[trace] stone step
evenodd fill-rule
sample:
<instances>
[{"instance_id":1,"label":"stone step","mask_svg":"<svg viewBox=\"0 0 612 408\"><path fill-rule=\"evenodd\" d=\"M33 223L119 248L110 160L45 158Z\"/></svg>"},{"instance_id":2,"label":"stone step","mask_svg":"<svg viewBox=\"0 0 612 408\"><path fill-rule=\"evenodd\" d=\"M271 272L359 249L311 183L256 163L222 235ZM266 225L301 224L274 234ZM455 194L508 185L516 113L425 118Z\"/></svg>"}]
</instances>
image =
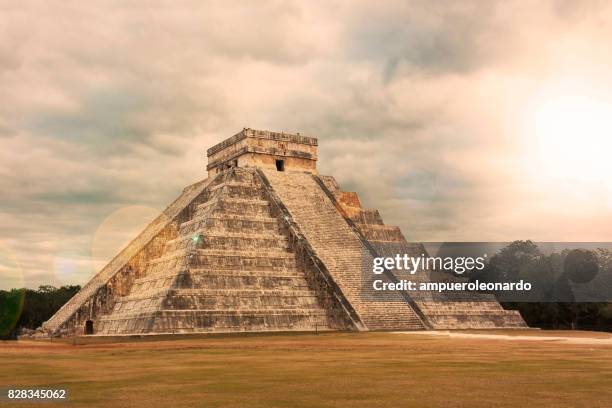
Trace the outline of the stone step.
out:
<instances>
[{"instance_id":1,"label":"stone step","mask_svg":"<svg viewBox=\"0 0 612 408\"><path fill-rule=\"evenodd\" d=\"M163 310L186 309L199 309L232 310L240 311L245 309L251 310L318 308L317 298L310 290L202 290L194 289L190 290L180 289L171 292L162 302Z\"/></svg>"},{"instance_id":2,"label":"stone step","mask_svg":"<svg viewBox=\"0 0 612 408\"><path fill-rule=\"evenodd\" d=\"M277 233L282 230L276 218L273 217L268 214L260 216L230 215L219 215L199 217L195 217L188 221L181 224L178 232L182 235L187 235L194 234L198 232L209 231L214 231L219 232L226 231L232 233L243 232L266 233Z\"/></svg>"},{"instance_id":3,"label":"stone step","mask_svg":"<svg viewBox=\"0 0 612 408\"><path fill-rule=\"evenodd\" d=\"M188 250L182 249L166 253L161 257L148 261L148 265L154 265L178 259L187 258L196 258L206 256L216 257L241 258L271 258L294 259L295 255L293 253L282 250L277 250L261 251L257 249L243 250L204 248L197 248Z\"/></svg>"},{"instance_id":4,"label":"stone step","mask_svg":"<svg viewBox=\"0 0 612 408\"><path fill-rule=\"evenodd\" d=\"M181 282L187 282L192 281L196 284L202 280L219 277L220 278L249 278L253 279L257 278L266 279L304 279L303 273L296 268L265 268L261 267L249 268L242 267L244 269L214 269L190 268L178 271L176 270L164 270L157 273L152 273L136 279L133 284L132 291L146 290L155 287L169 287L173 284L175 285Z\"/></svg>"},{"instance_id":5,"label":"stone step","mask_svg":"<svg viewBox=\"0 0 612 408\"><path fill-rule=\"evenodd\" d=\"M190 251L184 249L165 253L163 256L149 260L147 264L149 268L162 264L166 267L169 268L184 264L190 252ZM147 274L151 273L149 270Z\"/></svg>"},{"instance_id":6,"label":"stone step","mask_svg":"<svg viewBox=\"0 0 612 408\"><path fill-rule=\"evenodd\" d=\"M191 268L185 273L197 277L221 276L232 277L245 277L268 278L304 278L304 273L296 268L261 269L260 268L254 269L221 269L223 270L206 268Z\"/></svg>"},{"instance_id":7,"label":"stone step","mask_svg":"<svg viewBox=\"0 0 612 408\"><path fill-rule=\"evenodd\" d=\"M138 285L143 284L137 289L144 289L155 287L169 287L180 275L194 273L199 273L211 275L211 276L228 274L236 276L240 274L247 276L272 277L283 277L287 276L292 277L304 277L303 272L297 269L297 264L278 261L274 262L276 266L267 265L261 262L249 262L248 264L244 262L240 266L234 265L221 265L201 267L202 266L189 266L183 263L169 269L164 267L164 264L157 264L154 268L149 268L146 275L134 281L134 285ZM135 286L133 290L137 290Z\"/></svg>"},{"instance_id":8,"label":"stone step","mask_svg":"<svg viewBox=\"0 0 612 408\"><path fill-rule=\"evenodd\" d=\"M293 310L241 311L222 311L206 309L200 310L166 310L142 314L106 317L102 317L98 323L98 334L109 335L159 333L235 332L260 331L277 331L298 330L303 331L328 330L332 329L326 312L320 309L304 310L297 311Z\"/></svg>"},{"instance_id":9,"label":"stone step","mask_svg":"<svg viewBox=\"0 0 612 408\"><path fill-rule=\"evenodd\" d=\"M290 249L289 240L285 237L280 235L262 236L253 236L249 237L245 236L236 236L226 235L222 236L216 235L203 235L202 242L202 248L229 250L235 250L250 251L248 250L269 252L276 251L289 251Z\"/></svg>"},{"instance_id":10,"label":"stone step","mask_svg":"<svg viewBox=\"0 0 612 408\"><path fill-rule=\"evenodd\" d=\"M490 314L480 315L475 314L469 315L461 313L452 315L429 315L428 319L434 329L482 329L505 328L526 328L525 323L519 313L515 314L498 314L488 315Z\"/></svg>"},{"instance_id":11,"label":"stone step","mask_svg":"<svg viewBox=\"0 0 612 408\"><path fill-rule=\"evenodd\" d=\"M222 316L251 315L262 316L272 316L276 315L283 316L326 316L327 312L319 307L314 308L305 308L300 310L290 309L272 309L260 310L256 309L232 310L204 309L169 309L157 310L153 312L143 312L145 313L127 311L119 315L114 316L108 315L104 316L100 316L99 321L120 320L128 319L136 317L141 317L159 315L173 315L177 316L184 315L191 315L195 313Z\"/></svg>"},{"instance_id":12,"label":"stone step","mask_svg":"<svg viewBox=\"0 0 612 408\"><path fill-rule=\"evenodd\" d=\"M384 225L383 221L378 210L374 209L361 209L361 210L351 215L350 217L352 221L358 224L375 225Z\"/></svg>"},{"instance_id":13,"label":"stone step","mask_svg":"<svg viewBox=\"0 0 612 408\"><path fill-rule=\"evenodd\" d=\"M135 293L144 292L152 290L160 290L166 288L170 288L176 286L176 282L180 274L175 271L168 271L168 273L163 273L136 279L133 284L131 290L130 288L130 293Z\"/></svg>"},{"instance_id":14,"label":"stone step","mask_svg":"<svg viewBox=\"0 0 612 408\"><path fill-rule=\"evenodd\" d=\"M269 276L240 275L221 273L210 274L206 275L195 273L192 270L191 273L178 276L175 282L175 287L180 288L191 288L195 289L200 288L223 289L241 288L248 289L267 289L286 290L290 289L307 290L308 285L304 277L296 274L282 276L274 275Z\"/></svg>"},{"instance_id":15,"label":"stone step","mask_svg":"<svg viewBox=\"0 0 612 408\"><path fill-rule=\"evenodd\" d=\"M150 276L167 271L179 271L194 267L211 268L221 270L228 269L263 270L277 270L294 269L298 266L294 254L287 251L259 251L255 250L249 251L225 250L201 249L197 249L191 251L179 250L149 261L146 275Z\"/></svg>"},{"instance_id":16,"label":"stone step","mask_svg":"<svg viewBox=\"0 0 612 408\"><path fill-rule=\"evenodd\" d=\"M198 288L229 289L239 287L254 289L270 289L299 288L306 289L308 286L303 274L296 269L292 270L287 269L283 271L266 270L258 271L210 271L206 274L192 270L188 272L180 272L172 271L142 278L135 280L130 293L144 292L152 290L168 288Z\"/></svg>"},{"instance_id":17,"label":"stone step","mask_svg":"<svg viewBox=\"0 0 612 408\"><path fill-rule=\"evenodd\" d=\"M284 235L271 233L269 234L227 233L223 234L215 233L204 233L188 236L183 236L166 242L165 247L165 251L172 252L178 250L196 248L226 249L237 250L261 249L262 250L289 250L289 241Z\"/></svg>"},{"instance_id":18,"label":"stone step","mask_svg":"<svg viewBox=\"0 0 612 408\"><path fill-rule=\"evenodd\" d=\"M217 269L239 269L256 267L271 268L293 268L297 267L295 254L285 251L259 251L255 250L249 251L225 250L200 249L195 251L196 252L191 261L190 266L195 267L209 267Z\"/></svg>"},{"instance_id":19,"label":"stone step","mask_svg":"<svg viewBox=\"0 0 612 408\"><path fill-rule=\"evenodd\" d=\"M488 312L497 313L506 311L498 303L488 302L419 302L421 309L430 313L458 313L481 312Z\"/></svg>"},{"instance_id":20,"label":"stone step","mask_svg":"<svg viewBox=\"0 0 612 408\"><path fill-rule=\"evenodd\" d=\"M263 199L263 192L260 186L253 183L229 181L218 185L210 189L211 194L233 198L253 199L254 198Z\"/></svg>"},{"instance_id":21,"label":"stone step","mask_svg":"<svg viewBox=\"0 0 612 408\"><path fill-rule=\"evenodd\" d=\"M253 177L253 173L252 169L242 168L234 168L232 174L225 178L224 181L228 181L238 183L255 183L259 181Z\"/></svg>"},{"instance_id":22,"label":"stone step","mask_svg":"<svg viewBox=\"0 0 612 408\"><path fill-rule=\"evenodd\" d=\"M199 288L195 289L191 288L174 288L169 291L171 296L191 296L214 297L229 297L233 298L242 297L309 297L309 298L314 296L313 292L308 289L263 289L241 288L220 289L214 288L207 288L203 289Z\"/></svg>"},{"instance_id":23,"label":"stone step","mask_svg":"<svg viewBox=\"0 0 612 408\"><path fill-rule=\"evenodd\" d=\"M455 310L443 310L427 309L427 316L497 316L510 315L512 311L498 310L471 310L467 309Z\"/></svg>"},{"instance_id":24,"label":"stone step","mask_svg":"<svg viewBox=\"0 0 612 408\"><path fill-rule=\"evenodd\" d=\"M220 197L220 198L211 200L198 206L194 215L196 217L215 215L270 216L270 206L267 201L259 199L249 199L237 198Z\"/></svg>"},{"instance_id":25,"label":"stone step","mask_svg":"<svg viewBox=\"0 0 612 408\"><path fill-rule=\"evenodd\" d=\"M371 224L358 224L359 229L366 239L373 241L398 242L404 242L405 240L403 236L399 227L395 226L379 225Z\"/></svg>"},{"instance_id":26,"label":"stone step","mask_svg":"<svg viewBox=\"0 0 612 408\"><path fill-rule=\"evenodd\" d=\"M124 302L136 300L140 300L163 297L180 296L196 296L205 298L214 297L231 297L235 298L242 297L298 297L314 297L314 293L309 288L301 289L262 289L240 288L223 289L209 288L200 289L180 288L161 288L137 292L118 298L116 302Z\"/></svg>"},{"instance_id":27,"label":"stone step","mask_svg":"<svg viewBox=\"0 0 612 408\"><path fill-rule=\"evenodd\" d=\"M249 293L239 293L240 297L229 293L221 293L192 294L184 293L184 290L177 291L173 290L165 294L161 291L155 296L147 297L143 294L139 294L137 298L127 297L117 301L113 309L113 314L122 313L126 311L141 311L160 310L189 309L232 310L238 311L245 310L254 310L283 309L299 310L307 308L319 308L317 298L311 293L300 295L287 293L283 295L276 293L265 294Z\"/></svg>"}]
</instances>

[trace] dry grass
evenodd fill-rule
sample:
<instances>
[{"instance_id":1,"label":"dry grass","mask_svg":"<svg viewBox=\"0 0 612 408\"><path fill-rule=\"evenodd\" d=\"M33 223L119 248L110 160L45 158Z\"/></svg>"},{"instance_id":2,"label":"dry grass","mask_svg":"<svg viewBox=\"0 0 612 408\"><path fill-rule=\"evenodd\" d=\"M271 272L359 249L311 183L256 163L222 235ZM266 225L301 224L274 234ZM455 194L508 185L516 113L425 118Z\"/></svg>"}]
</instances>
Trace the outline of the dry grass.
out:
<instances>
[{"instance_id":1,"label":"dry grass","mask_svg":"<svg viewBox=\"0 0 612 408\"><path fill-rule=\"evenodd\" d=\"M307 334L225 337L196 337L177 340L161 339L112 343L97 339L75 346L65 342L7 342L0 344L0 386L66 386L72 394L68 406L119 407L340 407L576 407L612 407L612 347L557 344L550 342L453 339L437 336L404 335L388 333L328 333L317 335Z\"/></svg>"}]
</instances>

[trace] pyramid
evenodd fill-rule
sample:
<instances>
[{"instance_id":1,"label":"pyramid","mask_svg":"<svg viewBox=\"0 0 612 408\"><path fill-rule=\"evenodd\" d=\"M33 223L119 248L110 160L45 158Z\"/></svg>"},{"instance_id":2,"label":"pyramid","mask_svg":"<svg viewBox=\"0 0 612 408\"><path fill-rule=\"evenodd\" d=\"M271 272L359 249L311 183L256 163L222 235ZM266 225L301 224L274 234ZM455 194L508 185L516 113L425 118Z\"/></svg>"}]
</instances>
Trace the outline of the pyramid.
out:
<instances>
[{"instance_id":1,"label":"pyramid","mask_svg":"<svg viewBox=\"0 0 612 408\"><path fill-rule=\"evenodd\" d=\"M317 139L300 135L247 129L208 149L208 177L186 188L172 204L98 273L40 329L47 336L87 334L116 336L127 335L227 332L357 330L406 330L526 327L518 312L504 310L494 298L478 294L463 294L464 299L446 299L424 293L412 294L396 291L373 291L372 263L375 257L403 254L418 256L425 252L423 246L407 242L398 227L384 225L378 210L363 209L356 193L342 191L335 179L317 174ZM409 279L425 281L431 279L435 271L420 271ZM404 278L398 272L384 271L383 280L394 281Z\"/></svg>"}]
</instances>

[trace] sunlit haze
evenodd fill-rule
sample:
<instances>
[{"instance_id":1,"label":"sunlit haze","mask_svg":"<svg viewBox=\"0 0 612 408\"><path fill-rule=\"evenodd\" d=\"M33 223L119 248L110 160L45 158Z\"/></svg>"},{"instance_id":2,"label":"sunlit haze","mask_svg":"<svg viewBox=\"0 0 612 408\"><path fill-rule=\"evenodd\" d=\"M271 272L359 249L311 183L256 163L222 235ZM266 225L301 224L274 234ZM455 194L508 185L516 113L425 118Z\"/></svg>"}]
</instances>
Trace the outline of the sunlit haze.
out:
<instances>
[{"instance_id":1,"label":"sunlit haze","mask_svg":"<svg viewBox=\"0 0 612 408\"><path fill-rule=\"evenodd\" d=\"M400 226L409 241L505 241L519 239L555 241L609 241L612 237L612 52L612 4L605 2L544 1L459 2L403 1L379 3L346 1L258 2L258 7L232 2L183 2L170 8L166 2L109 3L104 1L59 3L10 1L0 4L0 274L1 286L83 283L188 185L205 177L205 149L246 127L295 132L319 138L319 173L335 176L345 190L359 192L365 206L378 208L387 224Z\"/></svg>"}]
</instances>

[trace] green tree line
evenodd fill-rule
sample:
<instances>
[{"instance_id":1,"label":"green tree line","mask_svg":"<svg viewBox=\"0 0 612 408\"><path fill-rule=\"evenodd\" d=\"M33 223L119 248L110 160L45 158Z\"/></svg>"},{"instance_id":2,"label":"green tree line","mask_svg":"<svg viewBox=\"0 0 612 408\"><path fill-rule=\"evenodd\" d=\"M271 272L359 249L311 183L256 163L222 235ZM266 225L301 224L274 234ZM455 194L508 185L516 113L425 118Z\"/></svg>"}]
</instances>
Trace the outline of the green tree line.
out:
<instances>
[{"instance_id":1,"label":"green tree line","mask_svg":"<svg viewBox=\"0 0 612 408\"><path fill-rule=\"evenodd\" d=\"M22 328L34 330L47 320L65 303L80 290L80 286L76 285L70 285L57 288L52 286L40 286L37 290L29 289L0 290L0 338L5 339L15 339Z\"/></svg>"},{"instance_id":2,"label":"green tree line","mask_svg":"<svg viewBox=\"0 0 612 408\"><path fill-rule=\"evenodd\" d=\"M519 302L515 299L510 299L502 293L495 294L505 309L519 310L528 326L553 329L574 329L612 331L612 303L607 300L612 299L612 252L607 249L585 250L581 249L564 250L559 253L544 254L534 242L528 240L513 242L494 255L482 271L470 275L470 279L490 282L517 281L523 279L532 283L532 291ZM592 290L592 294L586 292L576 293L577 289L585 285ZM585 298L593 301L585 302Z\"/></svg>"}]
</instances>

